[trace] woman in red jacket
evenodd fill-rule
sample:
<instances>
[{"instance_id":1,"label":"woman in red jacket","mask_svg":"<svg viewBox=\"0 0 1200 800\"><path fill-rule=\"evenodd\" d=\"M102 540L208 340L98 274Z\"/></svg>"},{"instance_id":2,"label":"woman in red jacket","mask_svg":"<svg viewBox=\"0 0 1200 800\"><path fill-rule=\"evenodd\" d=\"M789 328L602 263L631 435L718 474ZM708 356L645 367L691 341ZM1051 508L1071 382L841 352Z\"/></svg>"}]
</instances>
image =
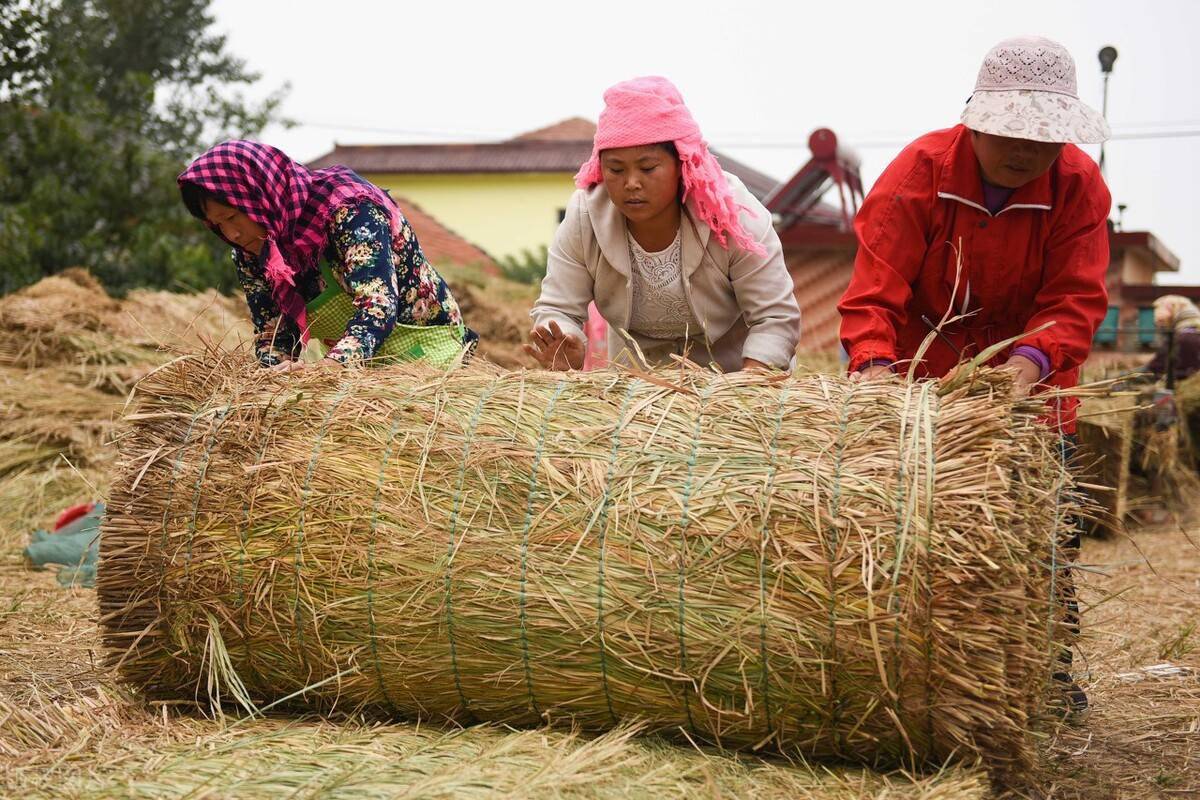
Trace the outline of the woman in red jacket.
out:
<instances>
[{"instance_id":1,"label":"woman in red jacket","mask_svg":"<svg viewBox=\"0 0 1200 800\"><path fill-rule=\"evenodd\" d=\"M852 279L840 303L842 341L850 357L849 369L870 378L908 367L922 341L943 318L964 317L945 326L915 370L918 377L941 376L994 343L1030 333L994 361L1014 370L1019 388L1073 386L1107 307L1105 276L1109 259L1107 220L1112 200L1095 162L1072 143L1097 143L1109 137L1107 122L1077 98L1074 61L1064 47L1044 38L1026 37L1003 41L987 54L959 126L924 135L906 147L877 180L854 223L859 245ZM1063 403L1059 421L1065 434L1074 431L1074 404Z\"/></svg>"},{"instance_id":2,"label":"woman in red jacket","mask_svg":"<svg viewBox=\"0 0 1200 800\"><path fill-rule=\"evenodd\" d=\"M1104 118L1078 99L1074 63L1066 48L1045 38L1025 37L1002 41L987 54L959 125L925 135L907 146L877 180L855 221L858 249L852 280L840 302L842 342L849 356L849 370L870 379L908 370L922 341L938 326L940 331L914 372L918 377L940 377L992 345L1023 335L990 363L1013 370L1018 390L1073 386L1108 306L1105 279L1109 258L1107 220L1112 202L1095 162L1074 144L1102 142L1110 133ZM1073 711L1086 709L1086 695L1070 680L1068 652L1064 671L1056 674ZM1074 402L1062 401L1052 412L1062 433L1074 433ZM1075 617L1073 597L1066 597L1071 617Z\"/></svg>"}]
</instances>

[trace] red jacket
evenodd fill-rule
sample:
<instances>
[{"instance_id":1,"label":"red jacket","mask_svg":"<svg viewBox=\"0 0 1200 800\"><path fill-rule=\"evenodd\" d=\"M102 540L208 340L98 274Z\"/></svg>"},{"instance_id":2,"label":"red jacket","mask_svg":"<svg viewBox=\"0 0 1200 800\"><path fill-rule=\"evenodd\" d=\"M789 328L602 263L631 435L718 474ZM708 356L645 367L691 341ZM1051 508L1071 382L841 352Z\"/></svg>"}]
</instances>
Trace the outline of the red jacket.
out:
<instances>
[{"instance_id":1,"label":"red jacket","mask_svg":"<svg viewBox=\"0 0 1200 800\"><path fill-rule=\"evenodd\" d=\"M976 313L942 329L954 347L938 336L916 371L922 377L943 376L961 360L977 355L982 349L1053 321L1054 325L1017 343L1038 348L1048 357L1050 372L1042 383L1060 387L1073 387L1107 308L1105 277L1109 260L1107 218L1111 205L1109 192L1094 161L1077 147L1067 144L1046 174L1015 191L997 215L985 209L979 166L966 128L961 125L925 135L905 148L877 180L854 222L859 245L852 279L840 303L842 339L853 371L872 359L910 360L931 329L924 317L937 324L951 307ZM1065 405L1061 421L1065 433L1074 431L1074 404ZM951 298L956 276L956 248L962 248L958 292ZM1010 355L1007 350L988 363L1001 364Z\"/></svg>"}]
</instances>

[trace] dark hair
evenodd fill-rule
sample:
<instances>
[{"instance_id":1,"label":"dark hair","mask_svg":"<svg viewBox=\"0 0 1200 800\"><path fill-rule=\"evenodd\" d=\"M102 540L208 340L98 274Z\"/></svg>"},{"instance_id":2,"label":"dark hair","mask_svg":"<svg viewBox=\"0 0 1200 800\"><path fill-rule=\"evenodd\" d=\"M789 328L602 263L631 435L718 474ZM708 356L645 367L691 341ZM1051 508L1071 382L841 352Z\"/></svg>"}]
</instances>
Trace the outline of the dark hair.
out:
<instances>
[{"instance_id":1,"label":"dark hair","mask_svg":"<svg viewBox=\"0 0 1200 800\"><path fill-rule=\"evenodd\" d=\"M216 200L220 202L219 198L201 186L191 182L185 182L179 185L183 202L190 214L201 221L207 221L205 206L209 200Z\"/></svg>"}]
</instances>

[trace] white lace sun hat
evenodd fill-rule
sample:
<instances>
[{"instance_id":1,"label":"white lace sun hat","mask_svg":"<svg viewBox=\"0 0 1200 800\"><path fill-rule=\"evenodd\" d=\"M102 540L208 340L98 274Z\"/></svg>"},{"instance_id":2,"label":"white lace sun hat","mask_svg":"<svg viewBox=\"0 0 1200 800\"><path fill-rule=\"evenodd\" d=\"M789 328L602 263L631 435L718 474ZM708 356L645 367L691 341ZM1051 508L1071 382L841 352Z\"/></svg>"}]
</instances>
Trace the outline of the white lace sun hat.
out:
<instances>
[{"instance_id":1,"label":"white lace sun hat","mask_svg":"<svg viewBox=\"0 0 1200 800\"><path fill-rule=\"evenodd\" d=\"M1003 41L988 51L979 72L974 91L961 116L961 122L972 130L1001 136L1056 143L1101 143L1110 137L1110 129L1104 117L1078 99L1075 63L1066 48L1051 40L1039 37L1018 37Z\"/></svg>"}]
</instances>

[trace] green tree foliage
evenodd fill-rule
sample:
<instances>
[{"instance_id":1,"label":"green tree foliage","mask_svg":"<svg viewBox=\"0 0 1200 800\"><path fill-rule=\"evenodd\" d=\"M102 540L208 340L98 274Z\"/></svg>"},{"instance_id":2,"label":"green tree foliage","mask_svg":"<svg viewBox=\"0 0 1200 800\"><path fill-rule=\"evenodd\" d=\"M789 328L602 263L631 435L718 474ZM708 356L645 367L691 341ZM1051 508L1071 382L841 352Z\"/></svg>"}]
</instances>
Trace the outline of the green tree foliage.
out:
<instances>
[{"instance_id":1,"label":"green tree foliage","mask_svg":"<svg viewBox=\"0 0 1200 800\"><path fill-rule=\"evenodd\" d=\"M546 275L548 259L548 248L544 245L540 245L536 252L526 248L522 250L519 256L511 255L498 259L501 270L505 277L517 283L532 284L540 282Z\"/></svg>"},{"instance_id":2,"label":"green tree foliage","mask_svg":"<svg viewBox=\"0 0 1200 800\"><path fill-rule=\"evenodd\" d=\"M282 90L257 103L243 94L258 78L241 60L227 53L225 37L213 33L208 0L10 0L0 3L0 294L69 266L86 266L117 292L136 286L230 288L235 279L226 248L185 212L174 182L189 158L213 142L230 136L253 136L271 120L282 98Z\"/></svg>"}]
</instances>

